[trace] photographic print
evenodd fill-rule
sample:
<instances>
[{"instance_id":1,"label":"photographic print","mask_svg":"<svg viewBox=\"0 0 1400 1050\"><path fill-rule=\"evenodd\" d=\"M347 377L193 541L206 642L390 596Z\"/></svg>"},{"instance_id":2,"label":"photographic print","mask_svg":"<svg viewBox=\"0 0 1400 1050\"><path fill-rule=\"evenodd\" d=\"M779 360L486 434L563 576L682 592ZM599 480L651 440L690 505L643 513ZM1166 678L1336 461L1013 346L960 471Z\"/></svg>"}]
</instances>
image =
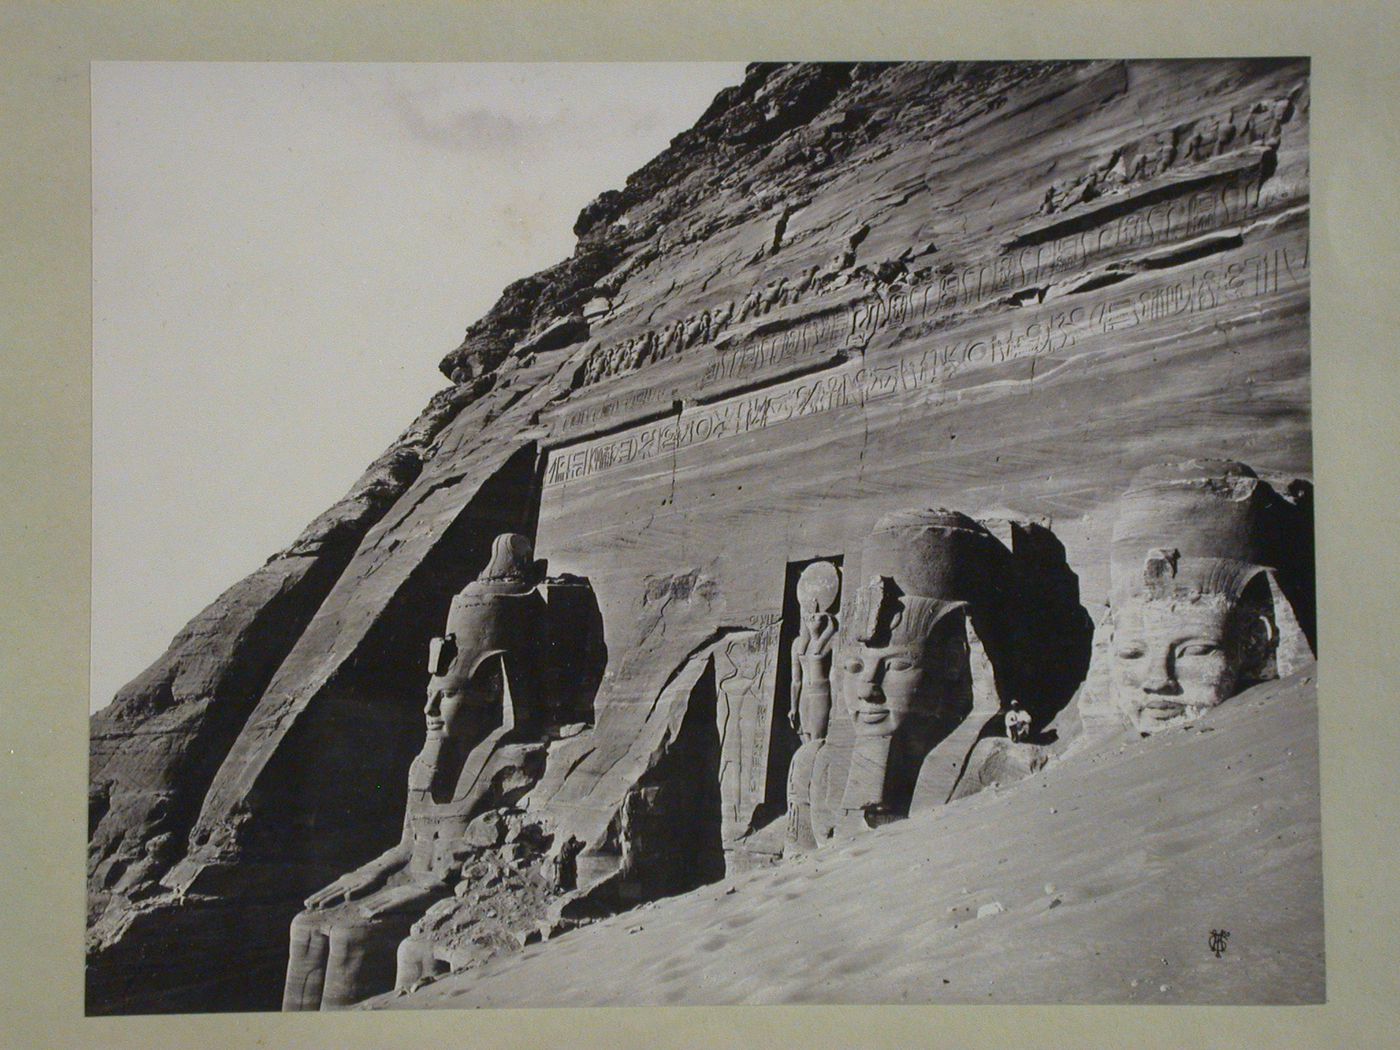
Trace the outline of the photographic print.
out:
<instances>
[{"instance_id":1,"label":"photographic print","mask_svg":"<svg viewBox=\"0 0 1400 1050\"><path fill-rule=\"evenodd\" d=\"M472 66L100 64L94 68L94 710L90 731L86 987L88 1013L768 1004L1291 1004L1324 1002L1309 316L1309 60L1273 59ZM169 411L210 460L176 476L152 415ZM324 346L297 326L325 315L347 327ZM243 428L214 444L203 421L226 416ZM315 384L296 388L291 355L310 361ZM191 562L163 570L162 542ZM274 183L285 162L305 179Z\"/></svg>"}]
</instances>

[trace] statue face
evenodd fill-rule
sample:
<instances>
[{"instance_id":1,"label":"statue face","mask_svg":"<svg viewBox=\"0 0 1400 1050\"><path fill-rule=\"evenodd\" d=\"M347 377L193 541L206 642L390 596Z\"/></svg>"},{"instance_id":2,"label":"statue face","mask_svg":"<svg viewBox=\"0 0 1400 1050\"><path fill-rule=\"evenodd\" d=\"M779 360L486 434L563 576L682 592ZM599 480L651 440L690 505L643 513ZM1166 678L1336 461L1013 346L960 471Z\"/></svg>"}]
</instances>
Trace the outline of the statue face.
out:
<instances>
[{"instance_id":1,"label":"statue face","mask_svg":"<svg viewBox=\"0 0 1400 1050\"><path fill-rule=\"evenodd\" d=\"M854 723L856 737L890 737L911 719L949 713L965 704L963 684L968 674L968 652L961 616L952 615L935 625L931 639L902 639L900 643L877 647L862 643L839 662L842 681L841 694Z\"/></svg>"},{"instance_id":2,"label":"statue face","mask_svg":"<svg viewBox=\"0 0 1400 1050\"><path fill-rule=\"evenodd\" d=\"M473 679L463 679L455 676L435 677L429 684L427 701L424 710L428 737L458 738L465 734L478 719L474 715L489 708L500 700L499 689L492 687L499 677L494 668L498 661L491 659Z\"/></svg>"},{"instance_id":3,"label":"statue face","mask_svg":"<svg viewBox=\"0 0 1400 1050\"><path fill-rule=\"evenodd\" d=\"M834 635L836 626L832 614L824 612L813 612L803 614L803 624L807 636L812 639L824 639ZM815 647L811 650L815 652L819 647Z\"/></svg>"},{"instance_id":4,"label":"statue face","mask_svg":"<svg viewBox=\"0 0 1400 1050\"><path fill-rule=\"evenodd\" d=\"M1167 726L1189 722L1235 694L1240 677L1240 650L1235 603L1220 597L1185 601L1132 599L1114 610L1112 685L1114 701L1136 729L1148 733Z\"/></svg>"}]
</instances>

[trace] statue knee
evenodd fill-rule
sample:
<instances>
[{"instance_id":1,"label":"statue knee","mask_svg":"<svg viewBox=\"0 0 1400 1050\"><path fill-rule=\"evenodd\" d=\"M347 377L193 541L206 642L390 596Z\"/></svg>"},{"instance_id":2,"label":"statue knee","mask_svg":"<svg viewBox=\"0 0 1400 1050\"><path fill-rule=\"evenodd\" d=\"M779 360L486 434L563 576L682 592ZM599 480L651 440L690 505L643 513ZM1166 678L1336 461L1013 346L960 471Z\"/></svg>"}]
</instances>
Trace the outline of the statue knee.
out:
<instances>
[{"instance_id":1,"label":"statue knee","mask_svg":"<svg viewBox=\"0 0 1400 1050\"><path fill-rule=\"evenodd\" d=\"M315 936L325 936L322 932L320 918L316 913L308 911L302 911L295 916L290 925L290 937L294 950L298 944L304 944Z\"/></svg>"}]
</instances>

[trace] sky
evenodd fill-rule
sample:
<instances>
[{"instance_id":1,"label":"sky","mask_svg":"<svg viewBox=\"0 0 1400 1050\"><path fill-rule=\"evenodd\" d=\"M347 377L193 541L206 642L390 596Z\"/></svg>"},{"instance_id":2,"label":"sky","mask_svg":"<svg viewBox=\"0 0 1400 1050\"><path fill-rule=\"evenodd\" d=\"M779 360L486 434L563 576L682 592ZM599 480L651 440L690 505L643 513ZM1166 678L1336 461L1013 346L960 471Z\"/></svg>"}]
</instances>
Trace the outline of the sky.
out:
<instances>
[{"instance_id":1,"label":"sky","mask_svg":"<svg viewBox=\"0 0 1400 1050\"><path fill-rule=\"evenodd\" d=\"M570 255L577 212L603 190L615 188L701 115L719 89L742 80L741 63L546 64L94 63L92 70L93 184L93 605L90 708L95 711L163 652L179 628L220 593L292 541L308 522L342 495L445 382L436 365L508 284Z\"/></svg>"}]
</instances>

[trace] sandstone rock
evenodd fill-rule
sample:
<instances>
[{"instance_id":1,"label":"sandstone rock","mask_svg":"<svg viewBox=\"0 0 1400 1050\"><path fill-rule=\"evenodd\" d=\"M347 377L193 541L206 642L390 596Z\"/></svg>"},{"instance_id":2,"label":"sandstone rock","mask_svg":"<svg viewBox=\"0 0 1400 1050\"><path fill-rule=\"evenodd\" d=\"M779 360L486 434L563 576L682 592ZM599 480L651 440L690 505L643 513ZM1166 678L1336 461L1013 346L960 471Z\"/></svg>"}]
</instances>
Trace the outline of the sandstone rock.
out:
<instances>
[{"instance_id":1,"label":"sandstone rock","mask_svg":"<svg viewBox=\"0 0 1400 1050\"><path fill-rule=\"evenodd\" d=\"M587 339L589 332L589 323L581 316L576 315L560 318L546 325L539 333L517 345L513 350L514 356L523 357L529 354L537 354L560 349Z\"/></svg>"},{"instance_id":2,"label":"sandstone rock","mask_svg":"<svg viewBox=\"0 0 1400 1050\"><path fill-rule=\"evenodd\" d=\"M1030 744L1013 742L1003 737L990 737L979 741L968 756L965 768L952 796L952 801L968 797L987 787L1002 784L1011 784L1029 777L1043 768L1050 759L1045 748ZM1057 811L1052 807L1049 812L1053 814Z\"/></svg>"},{"instance_id":3,"label":"sandstone rock","mask_svg":"<svg viewBox=\"0 0 1400 1050\"><path fill-rule=\"evenodd\" d=\"M480 847L492 847L500 844L506 835L506 821L497 811L484 813L469 824L464 833L464 840L470 845Z\"/></svg>"},{"instance_id":4,"label":"sandstone rock","mask_svg":"<svg viewBox=\"0 0 1400 1050\"><path fill-rule=\"evenodd\" d=\"M89 904L99 906L113 889L128 895L139 886L152 887L181 854L173 842L183 840L195 819L202 797L273 672L346 565L362 537L420 472L438 434L470 402L468 392L452 388L439 393L410 428L370 467L346 496L308 526L293 544L221 596L183 628L159 660L119 692L112 704L93 715L90 740Z\"/></svg>"}]
</instances>

